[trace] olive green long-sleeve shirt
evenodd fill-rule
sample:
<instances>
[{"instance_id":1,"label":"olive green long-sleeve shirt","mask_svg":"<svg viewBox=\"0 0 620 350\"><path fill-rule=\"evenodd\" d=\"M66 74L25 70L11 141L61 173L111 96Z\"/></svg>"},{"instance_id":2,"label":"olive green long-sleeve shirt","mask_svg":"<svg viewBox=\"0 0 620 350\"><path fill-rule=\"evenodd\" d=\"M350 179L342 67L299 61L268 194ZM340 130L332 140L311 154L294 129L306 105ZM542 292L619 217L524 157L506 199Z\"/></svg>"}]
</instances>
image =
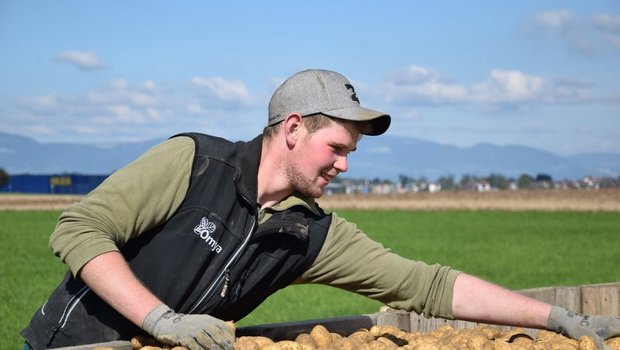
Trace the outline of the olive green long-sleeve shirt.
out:
<instances>
[{"instance_id":1,"label":"olive green long-sleeve shirt","mask_svg":"<svg viewBox=\"0 0 620 350\"><path fill-rule=\"evenodd\" d=\"M169 219L180 205L188 188L195 147L192 139L188 137L177 137L157 145L133 162L114 173L80 202L72 205L62 214L50 240L50 246L53 252L61 258L75 275L91 259L105 252L116 251L131 239ZM353 224L333 213L333 218L325 243L313 265L297 279L296 283L319 283L337 287L367 296L395 308L441 317L452 318L452 290L458 271L439 265L430 265L398 256L369 238ZM270 212L282 210L295 205L302 205L316 211L314 200L293 195L268 209L262 220L267 220Z\"/></svg>"}]
</instances>

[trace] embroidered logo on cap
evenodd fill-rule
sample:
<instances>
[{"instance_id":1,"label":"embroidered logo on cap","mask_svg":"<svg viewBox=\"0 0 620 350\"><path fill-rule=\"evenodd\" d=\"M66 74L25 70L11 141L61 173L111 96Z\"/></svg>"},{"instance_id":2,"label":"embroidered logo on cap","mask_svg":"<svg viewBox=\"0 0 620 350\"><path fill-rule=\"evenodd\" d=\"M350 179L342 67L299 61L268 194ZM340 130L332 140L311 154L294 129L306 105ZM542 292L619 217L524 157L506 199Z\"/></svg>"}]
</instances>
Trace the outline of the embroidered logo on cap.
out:
<instances>
[{"instance_id":1,"label":"embroidered logo on cap","mask_svg":"<svg viewBox=\"0 0 620 350\"><path fill-rule=\"evenodd\" d=\"M346 88L352 92L351 99L356 102L359 103L361 103L360 102L356 95L355 89L354 89L353 85L349 84L344 84Z\"/></svg>"}]
</instances>

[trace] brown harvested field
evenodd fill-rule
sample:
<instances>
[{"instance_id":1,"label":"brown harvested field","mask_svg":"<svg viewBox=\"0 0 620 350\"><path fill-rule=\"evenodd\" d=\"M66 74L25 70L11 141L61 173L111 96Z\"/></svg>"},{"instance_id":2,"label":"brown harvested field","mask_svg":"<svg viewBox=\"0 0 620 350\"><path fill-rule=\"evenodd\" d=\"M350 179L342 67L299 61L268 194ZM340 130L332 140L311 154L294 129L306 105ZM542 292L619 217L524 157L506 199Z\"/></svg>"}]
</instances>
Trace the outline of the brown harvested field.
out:
<instances>
[{"instance_id":1,"label":"brown harvested field","mask_svg":"<svg viewBox=\"0 0 620 350\"><path fill-rule=\"evenodd\" d=\"M553 211L603 211L620 212L620 189L607 189L603 190L536 190L514 191L480 192L461 191L457 192L417 193L377 195L340 195L324 196L317 201L327 210L339 209L432 210L506 210L511 211L530 210ZM20 195L2 194L0 198L0 210L62 210L72 203L80 200L83 196L67 195Z\"/></svg>"},{"instance_id":2,"label":"brown harvested field","mask_svg":"<svg viewBox=\"0 0 620 350\"><path fill-rule=\"evenodd\" d=\"M620 212L620 189L607 189L603 190L529 190L484 192L462 191L451 192L391 194L385 195L336 195L324 197L318 200L325 209L362 209L437 210L496 210L519 211L531 210L544 211L603 211Z\"/></svg>"},{"instance_id":3,"label":"brown harvested field","mask_svg":"<svg viewBox=\"0 0 620 350\"><path fill-rule=\"evenodd\" d=\"M62 210L72 203L81 200L84 196L72 195L47 195L25 194L0 194L0 210Z\"/></svg>"}]
</instances>

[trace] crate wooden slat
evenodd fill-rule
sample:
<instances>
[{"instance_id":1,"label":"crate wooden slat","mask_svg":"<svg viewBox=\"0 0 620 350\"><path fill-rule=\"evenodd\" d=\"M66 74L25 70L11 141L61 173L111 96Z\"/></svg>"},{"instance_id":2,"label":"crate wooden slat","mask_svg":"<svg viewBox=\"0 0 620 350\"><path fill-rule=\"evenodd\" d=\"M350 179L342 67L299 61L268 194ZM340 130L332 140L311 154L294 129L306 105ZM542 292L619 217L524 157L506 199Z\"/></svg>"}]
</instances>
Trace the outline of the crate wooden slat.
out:
<instances>
[{"instance_id":1,"label":"crate wooden slat","mask_svg":"<svg viewBox=\"0 0 620 350\"><path fill-rule=\"evenodd\" d=\"M620 316L620 282L619 284L613 285L585 286L581 288L582 304L582 311L583 313L596 315L603 314L615 316Z\"/></svg>"}]
</instances>

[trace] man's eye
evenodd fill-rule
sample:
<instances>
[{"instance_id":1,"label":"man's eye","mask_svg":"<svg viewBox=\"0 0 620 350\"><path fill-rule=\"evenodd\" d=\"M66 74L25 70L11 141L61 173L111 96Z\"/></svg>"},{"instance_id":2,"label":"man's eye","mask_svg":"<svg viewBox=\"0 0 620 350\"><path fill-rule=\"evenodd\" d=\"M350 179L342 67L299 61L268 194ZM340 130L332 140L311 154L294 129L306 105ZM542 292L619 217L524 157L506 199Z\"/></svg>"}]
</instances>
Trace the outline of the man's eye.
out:
<instances>
[{"instance_id":1,"label":"man's eye","mask_svg":"<svg viewBox=\"0 0 620 350\"><path fill-rule=\"evenodd\" d=\"M348 154L348 150L344 147L338 146L332 146L333 152L339 155L344 155Z\"/></svg>"}]
</instances>

